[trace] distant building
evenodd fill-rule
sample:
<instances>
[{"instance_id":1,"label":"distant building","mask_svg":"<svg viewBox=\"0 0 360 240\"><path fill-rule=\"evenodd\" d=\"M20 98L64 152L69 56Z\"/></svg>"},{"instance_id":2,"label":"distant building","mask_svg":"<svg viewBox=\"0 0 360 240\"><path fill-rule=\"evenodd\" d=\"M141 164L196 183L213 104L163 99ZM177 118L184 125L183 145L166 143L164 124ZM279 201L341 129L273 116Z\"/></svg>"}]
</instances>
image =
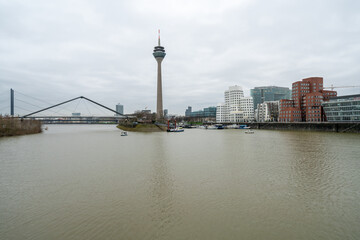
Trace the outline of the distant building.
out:
<instances>
[{"instance_id":1,"label":"distant building","mask_svg":"<svg viewBox=\"0 0 360 240\"><path fill-rule=\"evenodd\" d=\"M279 111L279 101L264 101L266 102L257 105L257 109L255 111L255 120L258 122L276 122L278 121Z\"/></svg>"},{"instance_id":2,"label":"distant building","mask_svg":"<svg viewBox=\"0 0 360 240\"><path fill-rule=\"evenodd\" d=\"M205 108L202 110L190 112L190 116L189 117L206 118L216 118L216 107L207 107L209 108Z\"/></svg>"},{"instance_id":3,"label":"distant building","mask_svg":"<svg viewBox=\"0 0 360 240\"><path fill-rule=\"evenodd\" d=\"M119 103L116 105L116 112L118 112L122 114L123 116L124 112L124 106ZM120 114L115 114L118 115Z\"/></svg>"},{"instance_id":4,"label":"distant building","mask_svg":"<svg viewBox=\"0 0 360 240\"><path fill-rule=\"evenodd\" d=\"M280 105L279 122L320 122L325 120L325 115L320 104L324 101L328 101L331 97L335 97L338 93L335 91L331 91L323 90L323 77L311 77L293 83L292 86L292 100L286 99L280 100Z\"/></svg>"},{"instance_id":5,"label":"distant building","mask_svg":"<svg viewBox=\"0 0 360 240\"><path fill-rule=\"evenodd\" d=\"M189 105L185 112L185 115L186 117L190 117L192 111L192 107L190 106Z\"/></svg>"},{"instance_id":6,"label":"distant building","mask_svg":"<svg viewBox=\"0 0 360 240\"><path fill-rule=\"evenodd\" d=\"M151 110L144 109L146 110L141 110L141 113L150 114L151 114Z\"/></svg>"},{"instance_id":7,"label":"distant building","mask_svg":"<svg viewBox=\"0 0 360 240\"><path fill-rule=\"evenodd\" d=\"M231 122L249 122L254 120L254 110L253 101L252 97L245 97L241 86L234 85L236 86L230 86L229 89L224 92L225 103L218 104L217 107L216 122L222 123Z\"/></svg>"},{"instance_id":8,"label":"distant building","mask_svg":"<svg viewBox=\"0 0 360 240\"><path fill-rule=\"evenodd\" d=\"M341 96L330 98L328 102L324 102L323 101L322 106L325 112L326 117L328 122L360 122L360 94L356 95L353 95Z\"/></svg>"},{"instance_id":9,"label":"distant building","mask_svg":"<svg viewBox=\"0 0 360 240\"><path fill-rule=\"evenodd\" d=\"M81 116L81 113L72 113L72 116Z\"/></svg>"},{"instance_id":10,"label":"distant building","mask_svg":"<svg viewBox=\"0 0 360 240\"><path fill-rule=\"evenodd\" d=\"M285 87L271 86L264 86L260 87L254 87L256 88L250 90L250 94L253 99L254 107L254 109L257 109L258 104L264 103L266 101L277 101L283 99L290 99L291 97L291 91L290 89Z\"/></svg>"},{"instance_id":11,"label":"distant building","mask_svg":"<svg viewBox=\"0 0 360 240\"><path fill-rule=\"evenodd\" d=\"M167 117L168 115L168 109L164 109L164 117Z\"/></svg>"}]
</instances>

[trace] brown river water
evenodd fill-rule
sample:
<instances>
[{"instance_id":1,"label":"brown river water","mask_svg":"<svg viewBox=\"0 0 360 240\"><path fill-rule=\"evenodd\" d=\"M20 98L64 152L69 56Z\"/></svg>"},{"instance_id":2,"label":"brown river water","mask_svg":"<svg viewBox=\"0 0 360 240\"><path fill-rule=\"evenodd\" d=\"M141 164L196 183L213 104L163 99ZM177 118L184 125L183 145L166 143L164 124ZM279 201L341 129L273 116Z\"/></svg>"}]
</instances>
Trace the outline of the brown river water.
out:
<instances>
[{"instance_id":1,"label":"brown river water","mask_svg":"<svg viewBox=\"0 0 360 240\"><path fill-rule=\"evenodd\" d=\"M131 133L125 137L120 136L120 131L113 125L49 125L47 130L40 134L0 138L0 239L190 239L360 239L360 134L255 130L254 134L245 134L243 130L212 130L188 129L181 133Z\"/></svg>"}]
</instances>

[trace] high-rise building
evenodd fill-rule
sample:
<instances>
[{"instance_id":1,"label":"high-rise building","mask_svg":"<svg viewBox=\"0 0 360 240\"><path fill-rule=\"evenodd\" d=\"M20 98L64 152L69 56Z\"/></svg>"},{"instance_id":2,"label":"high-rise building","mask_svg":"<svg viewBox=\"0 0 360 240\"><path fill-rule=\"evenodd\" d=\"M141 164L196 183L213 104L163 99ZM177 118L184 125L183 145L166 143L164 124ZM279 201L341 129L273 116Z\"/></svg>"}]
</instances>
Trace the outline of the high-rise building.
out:
<instances>
[{"instance_id":1,"label":"high-rise building","mask_svg":"<svg viewBox=\"0 0 360 240\"><path fill-rule=\"evenodd\" d=\"M224 92L225 103L218 104L216 112L216 122L222 123L229 122L248 122L254 120L254 110L253 101L252 97L245 97L243 92L242 87L236 85L234 86L230 86L229 89Z\"/></svg>"},{"instance_id":2,"label":"high-rise building","mask_svg":"<svg viewBox=\"0 0 360 240\"><path fill-rule=\"evenodd\" d=\"M311 77L293 83L292 86L292 100L284 99L280 101L280 108L279 121L282 122L320 122L325 120L325 116L321 106L321 102L329 100L330 97L335 97L338 92L334 91L323 90L323 77Z\"/></svg>"},{"instance_id":3,"label":"high-rise building","mask_svg":"<svg viewBox=\"0 0 360 240\"><path fill-rule=\"evenodd\" d=\"M254 87L256 88L250 90L250 94L253 99L254 105L254 109L257 109L258 104L264 103L266 101L277 101L283 99L290 99L291 97L291 93L290 89L285 87L271 86L264 86L260 87Z\"/></svg>"},{"instance_id":4,"label":"high-rise building","mask_svg":"<svg viewBox=\"0 0 360 240\"><path fill-rule=\"evenodd\" d=\"M116 105L116 112L117 112L123 115L124 113L124 106L119 103ZM118 115L120 114L115 114Z\"/></svg>"},{"instance_id":5,"label":"high-rise building","mask_svg":"<svg viewBox=\"0 0 360 240\"><path fill-rule=\"evenodd\" d=\"M185 111L185 116L187 117L191 116L192 108L193 107L189 106L188 107Z\"/></svg>"},{"instance_id":6,"label":"high-rise building","mask_svg":"<svg viewBox=\"0 0 360 240\"><path fill-rule=\"evenodd\" d=\"M163 117L163 109L162 90L162 82L161 65L162 61L166 55L164 47L163 48L160 44L160 29L159 31L158 42L158 46L155 46L154 48L153 55L155 58L157 62L157 107L156 109L157 119L162 119Z\"/></svg>"},{"instance_id":7,"label":"high-rise building","mask_svg":"<svg viewBox=\"0 0 360 240\"><path fill-rule=\"evenodd\" d=\"M164 117L167 117L168 113L168 109L164 109Z\"/></svg>"}]
</instances>

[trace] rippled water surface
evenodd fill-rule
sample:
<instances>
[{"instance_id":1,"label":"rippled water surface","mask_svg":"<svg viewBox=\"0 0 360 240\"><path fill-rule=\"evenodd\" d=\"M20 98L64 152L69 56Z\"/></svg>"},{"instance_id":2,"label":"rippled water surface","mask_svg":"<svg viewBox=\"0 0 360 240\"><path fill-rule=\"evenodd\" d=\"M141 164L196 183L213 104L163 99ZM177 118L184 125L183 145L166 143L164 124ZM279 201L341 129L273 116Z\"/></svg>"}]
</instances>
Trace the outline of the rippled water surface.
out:
<instances>
[{"instance_id":1,"label":"rippled water surface","mask_svg":"<svg viewBox=\"0 0 360 240\"><path fill-rule=\"evenodd\" d=\"M191 129L181 133L131 133L126 137L121 137L115 126L97 125L50 125L48 130L41 134L0 139L0 239L301 239L360 239L360 134L349 134L258 130L252 135L247 135L241 130L207 130Z\"/></svg>"}]
</instances>

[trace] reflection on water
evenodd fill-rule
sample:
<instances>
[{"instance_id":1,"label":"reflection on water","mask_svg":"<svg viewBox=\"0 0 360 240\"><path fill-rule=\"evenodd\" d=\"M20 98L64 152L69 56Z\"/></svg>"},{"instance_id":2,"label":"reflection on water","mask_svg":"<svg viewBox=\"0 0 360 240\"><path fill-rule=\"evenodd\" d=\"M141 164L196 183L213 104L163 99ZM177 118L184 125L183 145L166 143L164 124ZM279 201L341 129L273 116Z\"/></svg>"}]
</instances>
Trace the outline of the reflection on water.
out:
<instances>
[{"instance_id":1,"label":"reflection on water","mask_svg":"<svg viewBox=\"0 0 360 240\"><path fill-rule=\"evenodd\" d=\"M120 131L113 126L92 125L62 126L50 125L48 130L42 134L0 139L0 236L4 239L359 239L360 205L360 148L360 135L353 134L277 131L257 131L252 135L247 135L241 130L210 131L193 129L180 133L129 133L129 137L120 137Z\"/></svg>"}]
</instances>

